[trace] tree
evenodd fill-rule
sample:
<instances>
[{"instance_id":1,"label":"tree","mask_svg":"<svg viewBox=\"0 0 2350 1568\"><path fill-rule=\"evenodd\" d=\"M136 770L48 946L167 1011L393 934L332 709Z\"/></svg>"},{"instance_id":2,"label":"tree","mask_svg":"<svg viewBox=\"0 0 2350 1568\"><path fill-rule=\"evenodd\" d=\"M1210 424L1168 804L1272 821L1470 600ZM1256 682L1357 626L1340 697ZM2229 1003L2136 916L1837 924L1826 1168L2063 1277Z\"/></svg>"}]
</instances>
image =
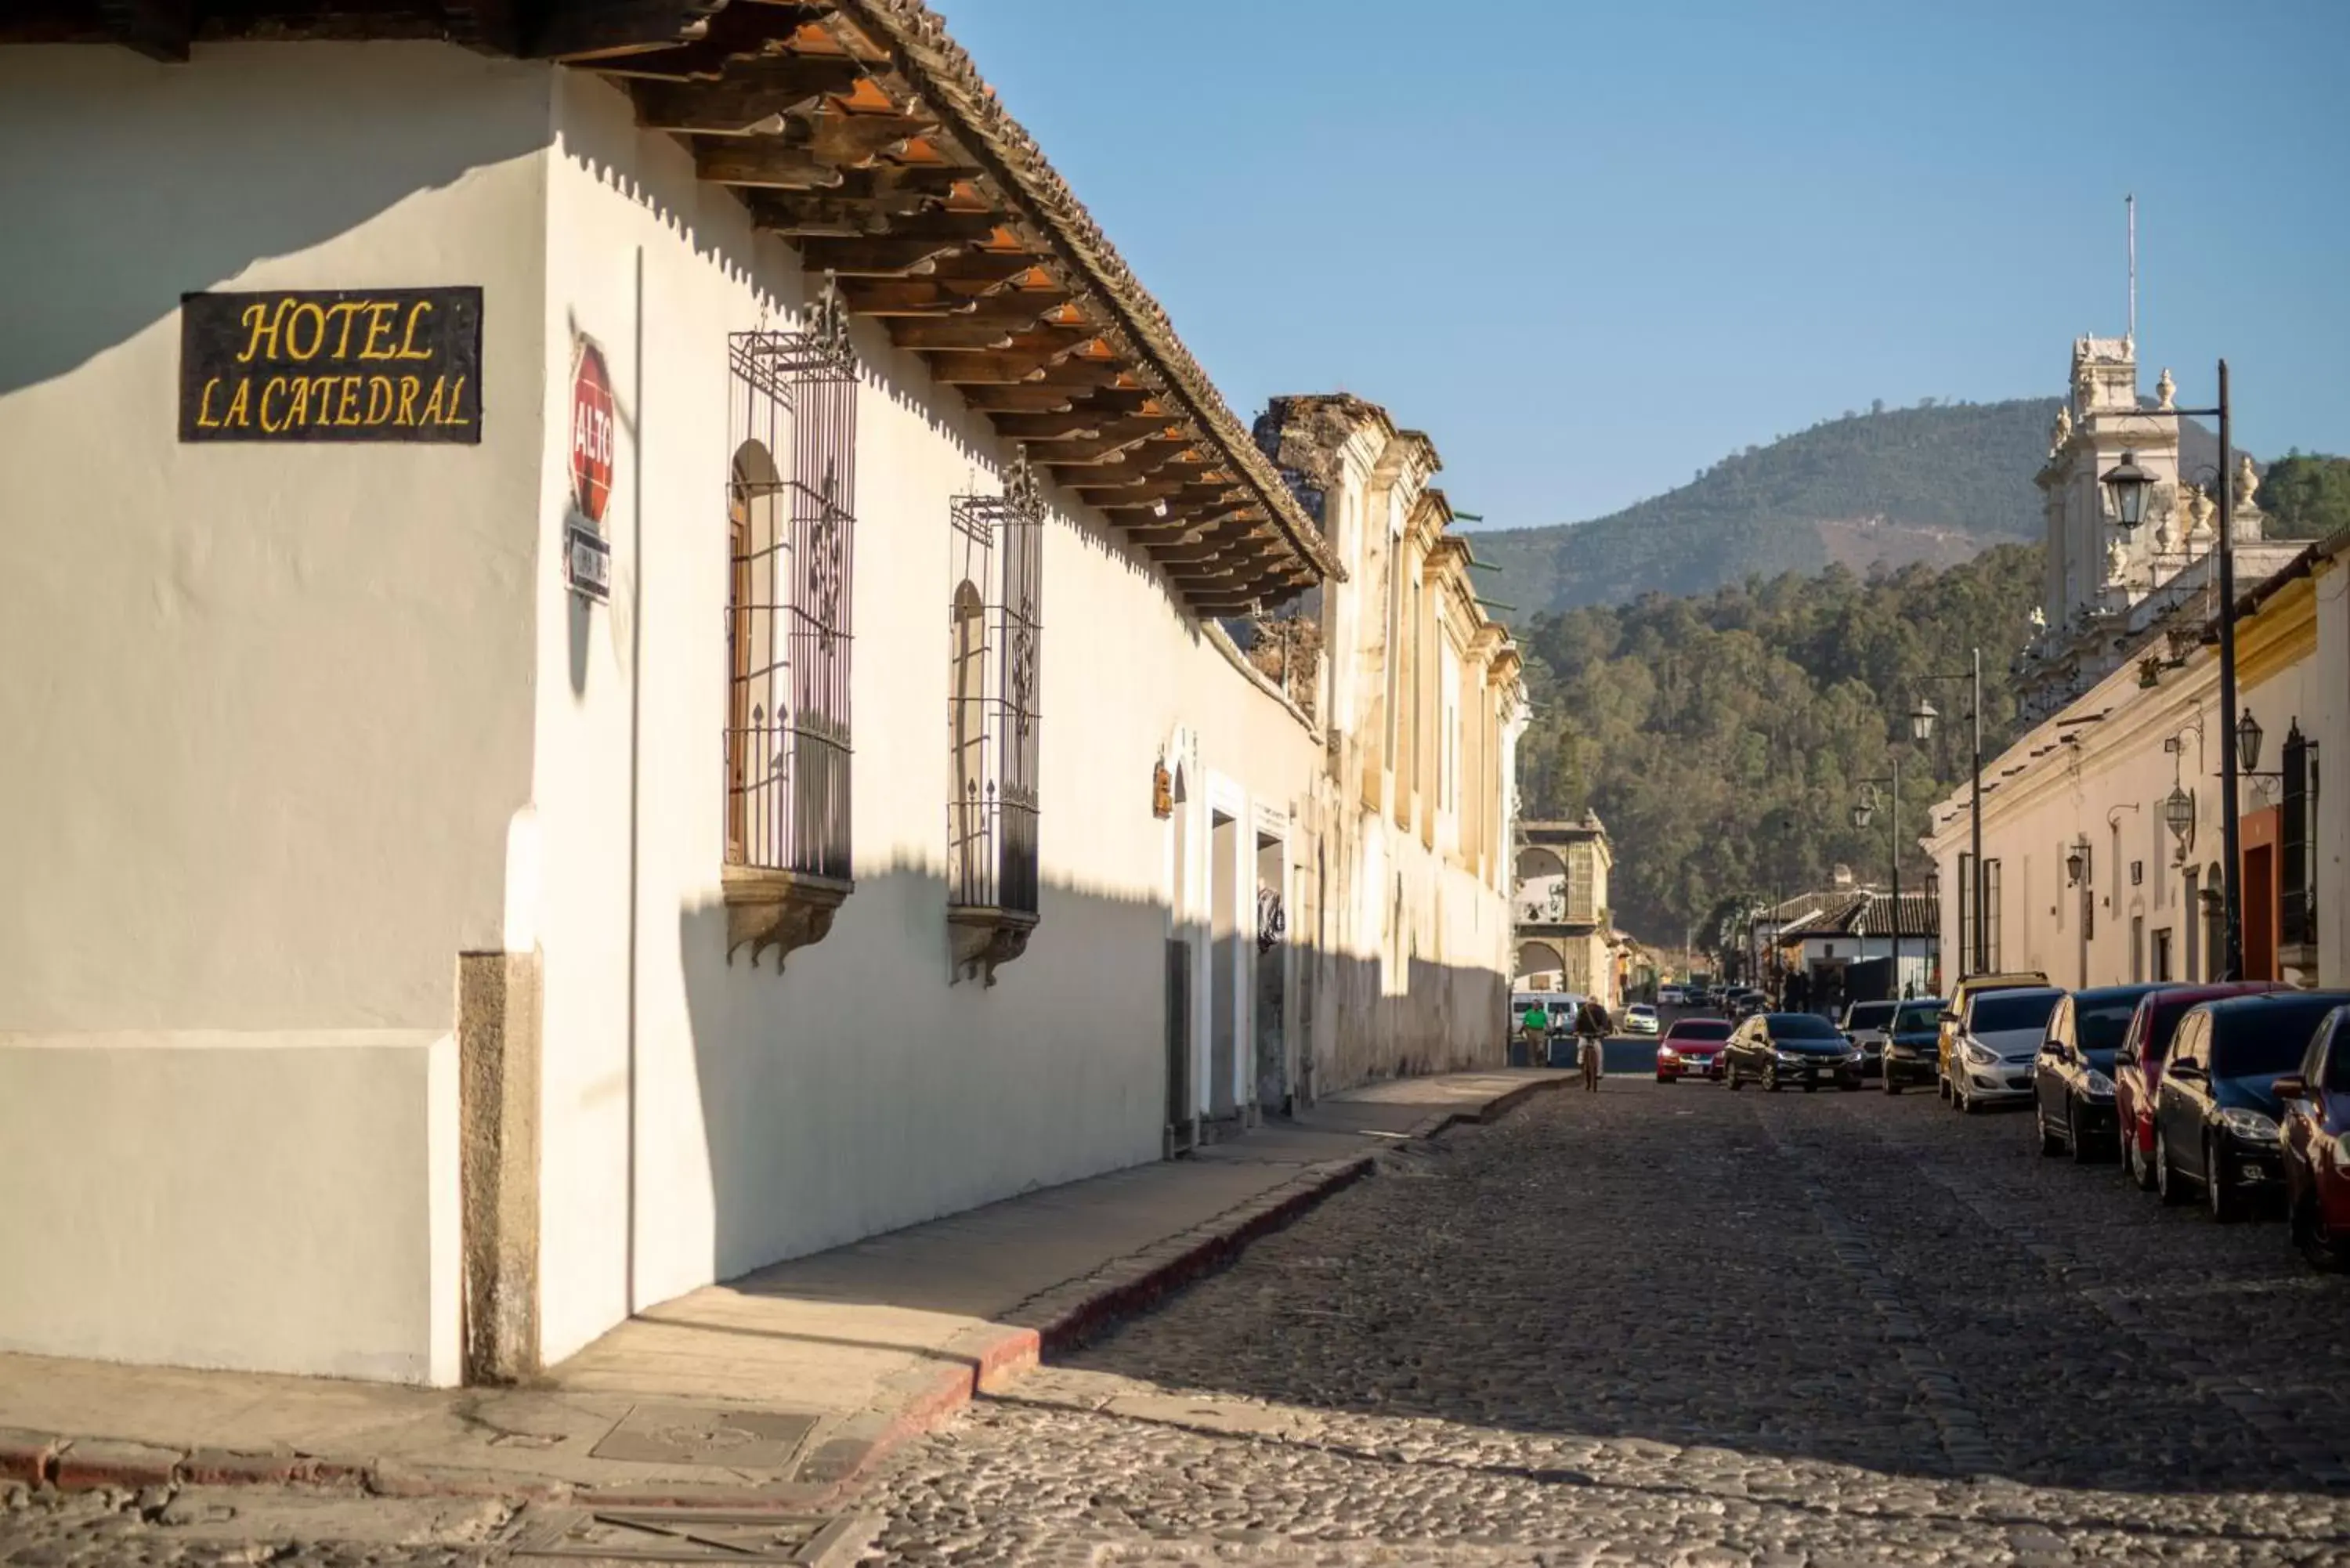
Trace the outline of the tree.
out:
<instances>
[{"instance_id":1,"label":"tree","mask_svg":"<svg viewBox=\"0 0 2350 1568\"><path fill-rule=\"evenodd\" d=\"M2320 454L2303 454L2295 451L2270 464L2256 492L2257 503L2269 518L2268 535L2274 538L2312 539L2325 537L2350 525L2350 458Z\"/></svg>"}]
</instances>

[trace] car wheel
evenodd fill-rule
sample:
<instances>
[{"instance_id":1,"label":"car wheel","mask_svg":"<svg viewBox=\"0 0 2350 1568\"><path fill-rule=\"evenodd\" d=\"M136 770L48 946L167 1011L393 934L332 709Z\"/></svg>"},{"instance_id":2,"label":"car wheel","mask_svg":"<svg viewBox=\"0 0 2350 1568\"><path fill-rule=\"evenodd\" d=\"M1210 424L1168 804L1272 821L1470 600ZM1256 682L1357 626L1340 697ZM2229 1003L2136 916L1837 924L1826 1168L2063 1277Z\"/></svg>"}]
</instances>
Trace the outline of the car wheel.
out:
<instances>
[{"instance_id":1,"label":"car wheel","mask_svg":"<svg viewBox=\"0 0 2350 1568\"><path fill-rule=\"evenodd\" d=\"M2096 1154L2085 1136L2077 1104L2068 1094L2065 1105L2065 1140L2074 1161L2082 1164L2091 1163Z\"/></svg>"},{"instance_id":2,"label":"car wheel","mask_svg":"<svg viewBox=\"0 0 2350 1568\"><path fill-rule=\"evenodd\" d=\"M2207 1136L2203 1145L2205 1163L2204 1187L2208 1212L2215 1222L2230 1223L2242 1218L2245 1207L2244 1194L2234 1185L2226 1180L2216 1140Z\"/></svg>"},{"instance_id":3,"label":"car wheel","mask_svg":"<svg viewBox=\"0 0 2350 1568\"><path fill-rule=\"evenodd\" d=\"M2176 1173L2170 1160L2166 1134L2158 1126L2155 1134L2155 1145L2152 1157L2155 1179L2155 1189L2161 1202L2168 1206L2181 1206L2189 1199L2185 1188L2185 1179Z\"/></svg>"},{"instance_id":4,"label":"car wheel","mask_svg":"<svg viewBox=\"0 0 2350 1568\"><path fill-rule=\"evenodd\" d=\"M2148 1155L2133 1127L2127 1136L2123 1166L2128 1180L2141 1191L2154 1191L2157 1184L2155 1172Z\"/></svg>"},{"instance_id":5,"label":"car wheel","mask_svg":"<svg viewBox=\"0 0 2350 1568\"><path fill-rule=\"evenodd\" d=\"M2044 1157L2054 1157L2065 1152L2064 1141L2050 1129L2044 1108L2035 1096L2033 1113L2038 1134L2040 1153Z\"/></svg>"},{"instance_id":6,"label":"car wheel","mask_svg":"<svg viewBox=\"0 0 2350 1568\"><path fill-rule=\"evenodd\" d=\"M2293 1242L2310 1266L2323 1272L2339 1272L2350 1266L2350 1249L2326 1230L2317 1195L2314 1190L2303 1195L2292 1207L2290 1217Z\"/></svg>"}]
</instances>

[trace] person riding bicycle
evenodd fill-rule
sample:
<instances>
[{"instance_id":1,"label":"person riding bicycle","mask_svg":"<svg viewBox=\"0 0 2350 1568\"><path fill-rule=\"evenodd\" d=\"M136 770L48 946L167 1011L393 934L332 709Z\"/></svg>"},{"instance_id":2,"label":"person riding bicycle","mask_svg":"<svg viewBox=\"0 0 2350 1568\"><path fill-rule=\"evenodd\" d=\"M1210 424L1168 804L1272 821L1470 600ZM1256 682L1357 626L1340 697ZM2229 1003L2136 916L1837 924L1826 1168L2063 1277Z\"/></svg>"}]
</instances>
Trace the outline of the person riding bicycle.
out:
<instances>
[{"instance_id":1,"label":"person riding bicycle","mask_svg":"<svg viewBox=\"0 0 2350 1568\"><path fill-rule=\"evenodd\" d=\"M1596 1092L1604 1075L1604 1040L1612 1028L1612 1022L1607 1009L1595 998L1586 998L1576 1013L1575 1026L1579 1044L1579 1057L1584 1086L1588 1092Z\"/></svg>"}]
</instances>

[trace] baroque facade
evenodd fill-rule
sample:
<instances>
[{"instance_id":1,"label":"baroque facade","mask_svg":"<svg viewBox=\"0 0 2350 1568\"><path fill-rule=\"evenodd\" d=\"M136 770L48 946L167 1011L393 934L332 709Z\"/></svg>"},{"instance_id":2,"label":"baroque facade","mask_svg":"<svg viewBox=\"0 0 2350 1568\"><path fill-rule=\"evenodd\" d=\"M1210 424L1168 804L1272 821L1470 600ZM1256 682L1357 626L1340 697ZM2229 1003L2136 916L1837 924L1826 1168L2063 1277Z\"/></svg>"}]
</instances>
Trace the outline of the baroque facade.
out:
<instances>
[{"instance_id":1,"label":"baroque facade","mask_svg":"<svg viewBox=\"0 0 2350 1568\"><path fill-rule=\"evenodd\" d=\"M1555 990L1596 997L1612 1010L1624 1001L1628 940L1612 928L1608 898L1614 854L1609 836L1595 812L1577 821L1527 822L1520 824L1515 861L1515 986L1520 991Z\"/></svg>"},{"instance_id":2,"label":"baroque facade","mask_svg":"<svg viewBox=\"0 0 2350 1568\"><path fill-rule=\"evenodd\" d=\"M1977 970L2037 969L2064 986L2219 977L2222 966L2220 763L2218 690L2215 504L2179 455L2180 420L2168 371L2149 409L2137 392L2134 346L2126 339L2084 338L2074 347L2073 391L2039 480L2050 501L2044 629L2017 668L2026 732L1983 768L1983 915L1976 930L1968 790L1963 785L1936 805L1925 846L1937 862L1948 980ZM2235 487L2239 708L2263 732L2262 753L2241 781L2239 822L2245 975L2303 984L2339 984L2349 971L2342 929L2350 913L2343 851L2350 837L2350 803L2319 792L2320 757L2350 753L2350 626L2345 619L2344 537L2309 545L2265 540L2254 497L2258 475L2246 459L2225 480ZM2136 538L2113 526L2098 479L2127 450L2158 481Z\"/></svg>"},{"instance_id":3,"label":"baroque facade","mask_svg":"<svg viewBox=\"0 0 2350 1568\"><path fill-rule=\"evenodd\" d=\"M0 1221L0 1349L428 1383L525 1376L655 1303L764 1263L1162 1155L1367 1076L1502 1060L1518 654L1470 594L1427 442L1352 400L1284 400L1267 454L934 15L911 1L553 7L533 30L482 6L252 4L166 7L135 36L83 0L39 0L0 16L0 140L14 161L12 280L60 307L0 320L0 437L13 536L42 567L0 583L0 716L30 761L0 782L0 1136L20 1174ZM1318 493L1302 501L1289 421L1306 405L1335 411Z\"/></svg>"}]
</instances>

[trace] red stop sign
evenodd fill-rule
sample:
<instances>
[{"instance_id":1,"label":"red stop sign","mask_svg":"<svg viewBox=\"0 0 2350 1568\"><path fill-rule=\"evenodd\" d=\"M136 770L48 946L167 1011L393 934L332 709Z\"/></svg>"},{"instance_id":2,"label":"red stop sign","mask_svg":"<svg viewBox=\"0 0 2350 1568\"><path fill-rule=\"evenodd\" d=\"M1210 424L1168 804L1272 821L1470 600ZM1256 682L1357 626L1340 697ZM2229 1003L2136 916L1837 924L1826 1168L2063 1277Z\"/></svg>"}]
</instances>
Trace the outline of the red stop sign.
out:
<instances>
[{"instance_id":1,"label":"red stop sign","mask_svg":"<svg viewBox=\"0 0 2350 1568\"><path fill-rule=\"evenodd\" d=\"M590 521L601 522L611 490L616 429L615 406L608 371L601 351L594 343L582 339L573 389L571 424L571 471L577 506Z\"/></svg>"}]
</instances>

